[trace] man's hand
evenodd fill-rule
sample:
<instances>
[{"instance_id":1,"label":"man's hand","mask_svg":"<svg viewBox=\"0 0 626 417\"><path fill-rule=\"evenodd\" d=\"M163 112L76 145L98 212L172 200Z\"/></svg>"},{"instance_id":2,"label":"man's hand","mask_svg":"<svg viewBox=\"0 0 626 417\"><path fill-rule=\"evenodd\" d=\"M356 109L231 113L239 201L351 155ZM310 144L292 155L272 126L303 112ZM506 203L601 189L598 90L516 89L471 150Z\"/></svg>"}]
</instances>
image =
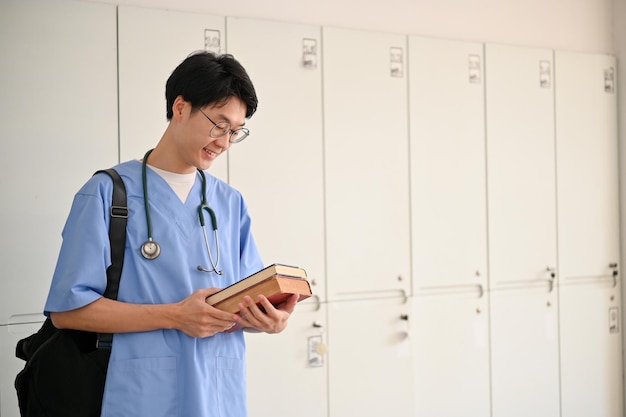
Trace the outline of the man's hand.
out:
<instances>
[{"instance_id":1,"label":"man's hand","mask_svg":"<svg viewBox=\"0 0 626 417\"><path fill-rule=\"evenodd\" d=\"M177 308L176 314L173 318L175 322L175 328L192 337L202 338L215 335L217 333L231 329L236 323L232 314L216 309L205 302L206 298L220 289L210 288L198 290L180 302L176 304Z\"/></svg>"},{"instance_id":2,"label":"man's hand","mask_svg":"<svg viewBox=\"0 0 626 417\"><path fill-rule=\"evenodd\" d=\"M249 296L244 297L244 301L239 304L240 312L233 317L237 323L237 328L241 327L267 333L278 333L283 331L287 326L288 319L294 310L299 298L295 293L284 302L277 306L273 306L265 296L259 295L256 301ZM261 309L257 303L263 308Z\"/></svg>"}]
</instances>

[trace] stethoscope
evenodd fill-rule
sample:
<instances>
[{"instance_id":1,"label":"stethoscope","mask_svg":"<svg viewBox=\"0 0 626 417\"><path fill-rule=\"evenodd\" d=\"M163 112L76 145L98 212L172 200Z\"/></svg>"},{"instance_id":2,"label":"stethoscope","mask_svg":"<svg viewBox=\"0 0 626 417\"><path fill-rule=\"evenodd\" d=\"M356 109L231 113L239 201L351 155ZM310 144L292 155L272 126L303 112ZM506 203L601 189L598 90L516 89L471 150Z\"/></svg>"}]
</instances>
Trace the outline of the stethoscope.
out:
<instances>
[{"instance_id":1,"label":"stethoscope","mask_svg":"<svg viewBox=\"0 0 626 417\"><path fill-rule=\"evenodd\" d=\"M220 276L224 271L218 269L220 257L220 250L216 215L212 209L208 204L206 198L206 178L205 174L202 170L198 169L202 179L202 200L198 209L198 213L206 247L209 259L212 269L208 269L200 265L196 266L198 270L204 272L215 272ZM155 259L159 256L161 251L160 246L152 237L152 224L150 214L147 181L147 160L153 149L145 153L142 163L142 175L144 202L147 225L148 239L141 247L141 252L144 258L151 260ZM214 233L217 252L217 260L214 261L208 240L205 223L204 213L205 209L209 213Z\"/></svg>"}]
</instances>

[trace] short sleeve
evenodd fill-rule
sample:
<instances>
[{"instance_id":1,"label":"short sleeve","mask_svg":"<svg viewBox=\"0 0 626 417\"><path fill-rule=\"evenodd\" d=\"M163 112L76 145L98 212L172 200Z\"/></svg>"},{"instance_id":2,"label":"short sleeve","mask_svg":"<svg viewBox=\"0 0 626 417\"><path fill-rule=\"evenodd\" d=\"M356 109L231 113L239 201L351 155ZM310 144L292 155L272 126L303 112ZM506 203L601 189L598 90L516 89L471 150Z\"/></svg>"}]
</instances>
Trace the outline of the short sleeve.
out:
<instances>
[{"instance_id":1,"label":"short sleeve","mask_svg":"<svg viewBox=\"0 0 626 417\"><path fill-rule=\"evenodd\" d=\"M108 232L109 221L106 215L110 209L110 197L113 185L101 175L94 177L76 194L62 234L62 244L45 307L44 313L67 311L76 309L92 303L102 296L106 288L107 279L106 270L110 263L110 246ZM102 197L108 195L108 200Z\"/></svg>"}]
</instances>

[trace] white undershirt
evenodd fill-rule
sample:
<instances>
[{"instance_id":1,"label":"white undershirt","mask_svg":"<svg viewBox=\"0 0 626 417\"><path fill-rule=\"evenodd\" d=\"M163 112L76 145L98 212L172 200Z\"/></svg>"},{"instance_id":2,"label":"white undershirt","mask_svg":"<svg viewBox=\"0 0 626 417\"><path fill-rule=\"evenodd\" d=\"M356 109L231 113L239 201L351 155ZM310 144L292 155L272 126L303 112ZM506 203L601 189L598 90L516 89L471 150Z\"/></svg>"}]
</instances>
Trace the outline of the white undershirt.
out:
<instances>
[{"instance_id":1,"label":"white undershirt","mask_svg":"<svg viewBox=\"0 0 626 417\"><path fill-rule=\"evenodd\" d=\"M177 195L183 203L185 203L196 179L196 171L188 174L179 174L163 170L147 164L149 167L164 179Z\"/></svg>"}]
</instances>

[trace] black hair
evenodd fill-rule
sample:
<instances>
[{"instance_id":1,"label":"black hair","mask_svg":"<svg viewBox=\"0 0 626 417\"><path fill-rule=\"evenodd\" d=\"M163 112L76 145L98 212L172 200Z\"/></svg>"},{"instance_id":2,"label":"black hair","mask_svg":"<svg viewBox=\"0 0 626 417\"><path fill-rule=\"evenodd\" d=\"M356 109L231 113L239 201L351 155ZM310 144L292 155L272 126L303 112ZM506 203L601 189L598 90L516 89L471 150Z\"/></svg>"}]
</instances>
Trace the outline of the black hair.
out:
<instances>
[{"instance_id":1,"label":"black hair","mask_svg":"<svg viewBox=\"0 0 626 417\"><path fill-rule=\"evenodd\" d=\"M177 97L181 96L192 105L192 111L210 104L225 104L231 97L237 97L247 106L245 118L249 118L255 113L258 103L255 89L246 71L240 63L230 54L223 54L219 55L205 51L200 51L191 54L180 64L174 70L167 81L165 93L167 106L167 121L173 117L172 105Z\"/></svg>"}]
</instances>

